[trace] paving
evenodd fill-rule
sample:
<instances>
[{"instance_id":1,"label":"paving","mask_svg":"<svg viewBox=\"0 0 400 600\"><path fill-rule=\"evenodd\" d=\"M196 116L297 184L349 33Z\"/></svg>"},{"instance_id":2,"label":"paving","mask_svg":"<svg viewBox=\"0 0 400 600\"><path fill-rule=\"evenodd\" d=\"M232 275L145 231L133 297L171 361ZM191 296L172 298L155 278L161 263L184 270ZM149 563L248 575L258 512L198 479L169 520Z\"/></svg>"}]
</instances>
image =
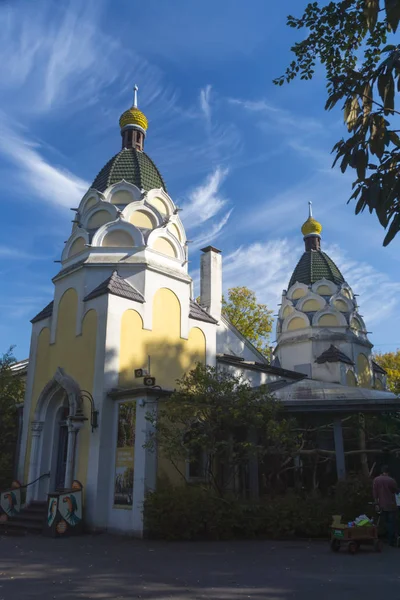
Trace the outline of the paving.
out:
<instances>
[{"instance_id":1,"label":"paving","mask_svg":"<svg viewBox=\"0 0 400 600\"><path fill-rule=\"evenodd\" d=\"M104 534L61 539L45 538L38 536L0 538L0 600L52 599L170 599L181 600L198 599L309 600L317 597L326 600L375 600L380 597L400 598L400 550L386 547L381 555L366 549L353 557L344 551L334 555L325 542L279 542L265 541L235 542L173 543L142 541Z\"/></svg>"}]
</instances>

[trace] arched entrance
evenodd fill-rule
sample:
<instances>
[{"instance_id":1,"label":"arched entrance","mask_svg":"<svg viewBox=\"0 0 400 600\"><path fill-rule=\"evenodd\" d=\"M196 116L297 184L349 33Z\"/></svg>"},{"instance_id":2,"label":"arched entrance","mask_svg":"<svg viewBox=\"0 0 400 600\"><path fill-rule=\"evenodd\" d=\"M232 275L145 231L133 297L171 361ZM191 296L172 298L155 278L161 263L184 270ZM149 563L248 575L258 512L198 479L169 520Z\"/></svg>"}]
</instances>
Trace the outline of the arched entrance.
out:
<instances>
[{"instance_id":1,"label":"arched entrance","mask_svg":"<svg viewBox=\"0 0 400 600\"><path fill-rule=\"evenodd\" d=\"M31 427L32 434L28 481L32 482L38 479L42 475L49 473L49 477L41 479L27 488L27 501L36 500L45 500L48 492L71 487L74 476L76 460L76 441L77 435L85 420L82 407L81 391L76 381L66 373L62 368L58 368L53 378L45 387L39 397L35 414Z\"/></svg>"}]
</instances>

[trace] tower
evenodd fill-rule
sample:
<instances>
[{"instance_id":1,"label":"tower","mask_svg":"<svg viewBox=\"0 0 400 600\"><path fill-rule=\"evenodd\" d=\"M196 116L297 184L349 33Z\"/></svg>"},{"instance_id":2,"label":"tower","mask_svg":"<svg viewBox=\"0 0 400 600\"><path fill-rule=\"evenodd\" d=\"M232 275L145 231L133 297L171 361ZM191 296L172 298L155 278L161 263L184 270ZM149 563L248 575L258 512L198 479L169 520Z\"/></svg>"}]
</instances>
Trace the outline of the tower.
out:
<instances>
[{"instance_id":1,"label":"tower","mask_svg":"<svg viewBox=\"0 0 400 600\"><path fill-rule=\"evenodd\" d=\"M74 211L71 233L61 254L61 268L54 278L54 298L33 320L19 471L21 481L34 483L28 487L28 500L45 500L48 492L71 487L72 479L79 479L84 489L87 522L89 526L134 532L140 535L143 530L142 505L146 491L154 486L164 462L143 448L151 427L145 418L150 406L156 407L158 398L174 389L177 379L198 362L215 364L217 319L192 299L192 281L188 273L187 241L179 210L170 196L160 171L143 149L149 122L138 106L136 85L133 105L119 117L122 149L105 164ZM136 369L144 369L156 379L156 387L145 388L144 379L135 377Z\"/></svg>"},{"instance_id":2,"label":"tower","mask_svg":"<svg viewBox=\"0 0 400 600\"><path fill-rule=\"evenodd\" d=\"M311 203L309 203L309 216L301 228L305 249L291 276L287 290L283 291L277 323L277 342L275 353L278 364L284 368L300 371L311 378L344 385L383 389L385 385L384 377L381 369L374 362L371 357L372 344L369 340L365 324L360 314L356 296L338 268L331 258L321 248L321 238L322 226L312 215Z\"/></svg>"}]
</instances>

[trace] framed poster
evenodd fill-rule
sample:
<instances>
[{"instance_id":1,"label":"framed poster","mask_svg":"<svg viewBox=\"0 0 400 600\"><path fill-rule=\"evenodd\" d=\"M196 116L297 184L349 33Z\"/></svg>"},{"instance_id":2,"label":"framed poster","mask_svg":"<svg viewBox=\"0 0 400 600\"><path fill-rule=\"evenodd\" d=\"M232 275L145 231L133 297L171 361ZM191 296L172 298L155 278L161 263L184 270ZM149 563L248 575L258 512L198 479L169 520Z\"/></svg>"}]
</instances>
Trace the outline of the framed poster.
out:
<instances>
[{"instance_id":1,"label":"framed poster","mask_svg":"<svg viewBox=\"0 0 400 600\"><path fill-rule=\"evenodd\" d=\"M119 403L118 414L118 423L114 488L114 507L132 509L133 497L134 456L136 412L136 402Z\"/></svg>"}]
</instances>

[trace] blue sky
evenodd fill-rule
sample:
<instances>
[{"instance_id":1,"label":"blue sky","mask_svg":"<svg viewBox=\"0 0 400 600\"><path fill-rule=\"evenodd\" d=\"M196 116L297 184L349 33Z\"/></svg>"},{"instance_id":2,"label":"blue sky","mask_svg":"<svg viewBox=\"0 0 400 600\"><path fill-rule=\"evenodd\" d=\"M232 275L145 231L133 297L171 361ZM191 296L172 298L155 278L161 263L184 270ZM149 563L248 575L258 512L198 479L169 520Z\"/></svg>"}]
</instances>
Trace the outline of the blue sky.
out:
<instances>
[{"instance_id":1,"label":"blue sky","mask_svg":"<svg viewBox=\"0 0 400 600\"><path fill-rule=\"evenodd\" d=\"M2 183L0 257L1 292L0 351L15 343L19 360L29 355L30 320L52 297L54 276L64 243L70 234L72 211L100 169L120 148L118 117L131 103L133 83L140 85L139 105L150 120L146 149L161 171L174 201L184 209L181 215L191 241L190 266L194 280L198 280L199 248L211 242L224 252L224 287L247 285L274 310L303 249L300 227L307 216L307 200L313 201L314 214L323 224L323 247L334 259L359 297L360 307L377 350L386 351L400 347L400 318L399 237L387 248L382 248L383 231L373 215L354 216L354 206L346 204L351 188L351 176L331 169L331 146L345 134L340 112L324 113L325 87L323 72L319 68L312 83L297 82L278 88L271 80L282 73L290 57L289 47L300 35L285 26L285 15L298 12L304 3L294 0L273 3L257 0L245 3L237 0L145 0L116 0L56 1L0 0L0 174Z\"/></svg>"}]
</instances>

